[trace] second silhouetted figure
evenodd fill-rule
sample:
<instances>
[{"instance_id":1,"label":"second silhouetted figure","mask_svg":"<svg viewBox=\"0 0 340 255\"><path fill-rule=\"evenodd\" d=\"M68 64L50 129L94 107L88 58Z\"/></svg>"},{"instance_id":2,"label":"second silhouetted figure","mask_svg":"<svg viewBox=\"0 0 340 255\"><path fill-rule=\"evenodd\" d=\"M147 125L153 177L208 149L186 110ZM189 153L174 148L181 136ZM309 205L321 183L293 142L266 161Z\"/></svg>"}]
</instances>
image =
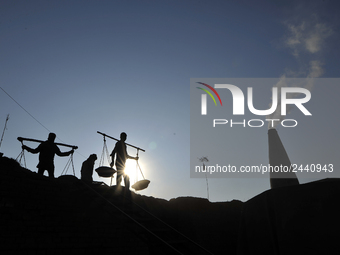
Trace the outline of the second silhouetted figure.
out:
<instances>
[{"instance_id":1,"label":"second silhouetted figure","mask_svg":"<svg viewBox=\"0 0 340 255\"><path fill-rule=\"evenodd\" d=\"M92 174L93 176L93 170L95 162L97 159L97 155L95 154L91 154L88 159L83 162L81 170L81 180L87 183L91 184L93 181Z\"/></svg>"},{"instance_id":2,"label":"second silhouetted figure","mask_svg":"<svg viewBox=\"0 0 340 255\"><path fill-rule=\"evenodd\" d=\"M129 177L125 172L124 174L125 164L127 159L133 159L138 160L138 157L133 157L128 155L125 142L127 138L127 134L123 132L120 135L120 141L117 142L110 156L112 157L111 167L116 166L117 173L116 180L116 185L119 187L121 185L122 177L124 177L124 184L126 189L128 190L130 186L130 182ZM116 155L116 160L115 158Z\"/></svg>"}]
</instances>

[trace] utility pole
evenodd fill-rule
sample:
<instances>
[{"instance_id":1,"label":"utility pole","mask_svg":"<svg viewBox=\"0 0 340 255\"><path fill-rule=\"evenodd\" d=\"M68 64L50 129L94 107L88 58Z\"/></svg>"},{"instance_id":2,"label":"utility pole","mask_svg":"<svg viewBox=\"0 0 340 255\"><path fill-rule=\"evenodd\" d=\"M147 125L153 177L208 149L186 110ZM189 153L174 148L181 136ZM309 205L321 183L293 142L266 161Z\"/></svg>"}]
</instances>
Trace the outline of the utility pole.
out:
<instances>
[{"instance_id":1,"label":"utility pole","mask_svg":"<svg viewBox=\"0 0 340 255\"><path fill-rule=\"evenodd\" d=\"M2 134L0 142L0 148L3 140L4 135L7 125L7 123L9 119L9 113L6 118L4 129L2 133Z\"/></svg>"},{"instance_id":2,"label":"utility pole","mask_svg":"<svg viewBox=\"0 0 340 255\"><path fill-rule=\"evenodd\" d=\"M198 159L200 160L199 161L203 163L203 169L205 169L205 166L204 162L209 162L208 158L206 157L202 157ZM209 201L209 189L208 182L207 173L205 172L206 179L207 193L207 198Z\"/></svg>"}]
</instances>

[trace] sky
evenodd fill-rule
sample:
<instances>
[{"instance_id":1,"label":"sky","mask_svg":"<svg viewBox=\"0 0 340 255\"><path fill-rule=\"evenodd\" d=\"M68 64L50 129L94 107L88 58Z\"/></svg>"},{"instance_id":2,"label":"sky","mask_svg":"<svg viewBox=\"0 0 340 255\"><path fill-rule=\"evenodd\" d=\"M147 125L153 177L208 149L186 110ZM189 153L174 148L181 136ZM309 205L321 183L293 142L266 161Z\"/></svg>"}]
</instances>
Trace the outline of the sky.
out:
<instances>
[{"instance_id":1,"label":"sky","mask_svg":"<svg viewBox=\"0 0 340 255\"><path fill-rule=\"evenodd\" d=\"M279 78L292 77L339 78L339 3L332 1L124 1L6 1L0 1L0 88L0 129L2 133L8 113L9 117L0 150L6 157L17 158L21 151L21 145L16 137L23 137L45 140L51 131L57 134L56 142L79 146L74 155L75 175L80 178L81 163L92 153L98 154L97 168L103 151L103 138L97 130L118 139L121 132L127 132L127 142L145 150L139 153L139 163L145 178L151 181L149 188L138 192L143 195L166 199L187 196L207 198L211 201L247 200L270 188L268 178L208 178L208 192L206 178L190 178L190 159L200 157L190 154L190 79L221 78ZM339 89L335 86L331 88L315 86L312 93L320 96L320 100L310 105L311 111L323 116L324 125L318 125L318 129L311 123L293 131L278 130L288 153L294 157L311 157L321 151L325 152L324 160L337 160L338 145L335 136L339 126L337 115ZM258 159L267 160L267 131L261 128L256 135L261 141L256 148L261 154L249 152L240 160L252 162ZM27 168L37 172L38 156L25 152ZM60 177L67 162L67 157L55 158L55 175ZM247 138L229 136L228 145L237 144L236 137L247 148L252 146ZM270 102L270 87L267 92L262 89L259 98L267 106ZM94 173L94 180L110 184L110 178L100 178ZM115 141L107 138L108 151L112 151ZM136 156L136 150L128 146L128 154ZM311 154L298 154L308 147ZM38 143L24 142L34 149ZM135 162L131 160L130 164L135 174ZM318 109L322 103L324 108L326 113ZM60 147L62 152L70 149L65 147ZM73 174L71 167L66 174ZM131 175L132 182L137 178Z\"/></svg>"}]
</instances>

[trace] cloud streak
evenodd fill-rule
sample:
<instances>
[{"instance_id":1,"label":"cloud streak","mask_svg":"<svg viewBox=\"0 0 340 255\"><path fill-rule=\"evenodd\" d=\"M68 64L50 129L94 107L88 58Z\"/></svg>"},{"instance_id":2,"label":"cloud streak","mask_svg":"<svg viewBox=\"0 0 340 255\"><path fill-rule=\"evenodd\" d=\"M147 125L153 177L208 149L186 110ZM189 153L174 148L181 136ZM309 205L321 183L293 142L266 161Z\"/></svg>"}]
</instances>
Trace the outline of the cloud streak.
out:
<instances>
[{"instance_id":1,"label":"cloud streak","mask_svg":"<svg viewBox=\"0 0 340 255\"><path fill-rule=\"evenodd\" d=\"M317 78L322 76L324 72L323 66L323 62L320 60L322 51L325 46L327 38L332 35L333 31L330 27L323 23L314 22L310 20L306 20L294 25L292 22L285 22L288 33L284 41L285 47L292 49L292 55L301 63L308 62L308 70L303 71L305 79L303 87L309 90L312 90L314 85L313 78ZM279 80L274 86L279 88L278 90L280 94L281 87L295 86L293 84L289 84L287 80L287 76L297 77L301 77L301 72L291 71L290 72L282 75ZM279 93L278 98L278 106L275 112L266 117L269 119L279 119L281 122L286 116L281 116L281 96ZM287 116L293 108L292 106L288 105L287 110ZM291 98L296 98L299 94L290 94ZM270 124L268 128L271 128Z\"/></svg>"},{"instance_id":2,"label":"cloud streak","mask_svg":"<svg viewBox=\"0 0 340 255\"><path fill-rule=\"evenodd\" d=\"M292 54L296 57L299 57L302 52L305 52L313 54L320 52L325 44L325 40L333 33L332 29L323 23L319 23L311 24L305 21L298 25L296 25L289 23L285 23L290 33L288 37L285 42L286 46L287 46L293 50Z\"/></svg>"}]
</instances>

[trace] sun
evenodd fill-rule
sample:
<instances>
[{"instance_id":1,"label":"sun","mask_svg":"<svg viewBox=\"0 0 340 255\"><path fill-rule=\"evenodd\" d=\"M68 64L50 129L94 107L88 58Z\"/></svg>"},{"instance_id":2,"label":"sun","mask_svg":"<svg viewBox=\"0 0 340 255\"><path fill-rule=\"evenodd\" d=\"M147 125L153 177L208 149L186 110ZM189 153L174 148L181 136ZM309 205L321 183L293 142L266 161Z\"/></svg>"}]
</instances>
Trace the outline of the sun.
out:
<instances>
[{"instance_id":1,"label":"sun","mask_svg":"<svg viewBox=\"0 0 340 255\"><path fill-rule=\"evenodd\" d=\"M137 180L138 174L137 170L138 171L140 170L136 169L136 162L133 160L127 160L125 166L125 170L124 170L127 175L128 175L130 179L130 183L132 184L136 182Z\"/></svg>"},{"instance_id":2,"label":"sun","mask_svg":"<svg viewBox=\"0 0 340 255\"><path fill-rule=\"evenodd\" d=\"M127 175L129 175L130 180L130 184L132 185L138 181L143 180L143 175L142 177L141 171L143 171L142 165L138 162L140 166L142 169L140 170L137 166L137 162L134 160L129 159L128 161L127 159L125 166L125 170L124 170ZM143 174L145 174L144 171Z\"/></svg>"}]
</instances>

